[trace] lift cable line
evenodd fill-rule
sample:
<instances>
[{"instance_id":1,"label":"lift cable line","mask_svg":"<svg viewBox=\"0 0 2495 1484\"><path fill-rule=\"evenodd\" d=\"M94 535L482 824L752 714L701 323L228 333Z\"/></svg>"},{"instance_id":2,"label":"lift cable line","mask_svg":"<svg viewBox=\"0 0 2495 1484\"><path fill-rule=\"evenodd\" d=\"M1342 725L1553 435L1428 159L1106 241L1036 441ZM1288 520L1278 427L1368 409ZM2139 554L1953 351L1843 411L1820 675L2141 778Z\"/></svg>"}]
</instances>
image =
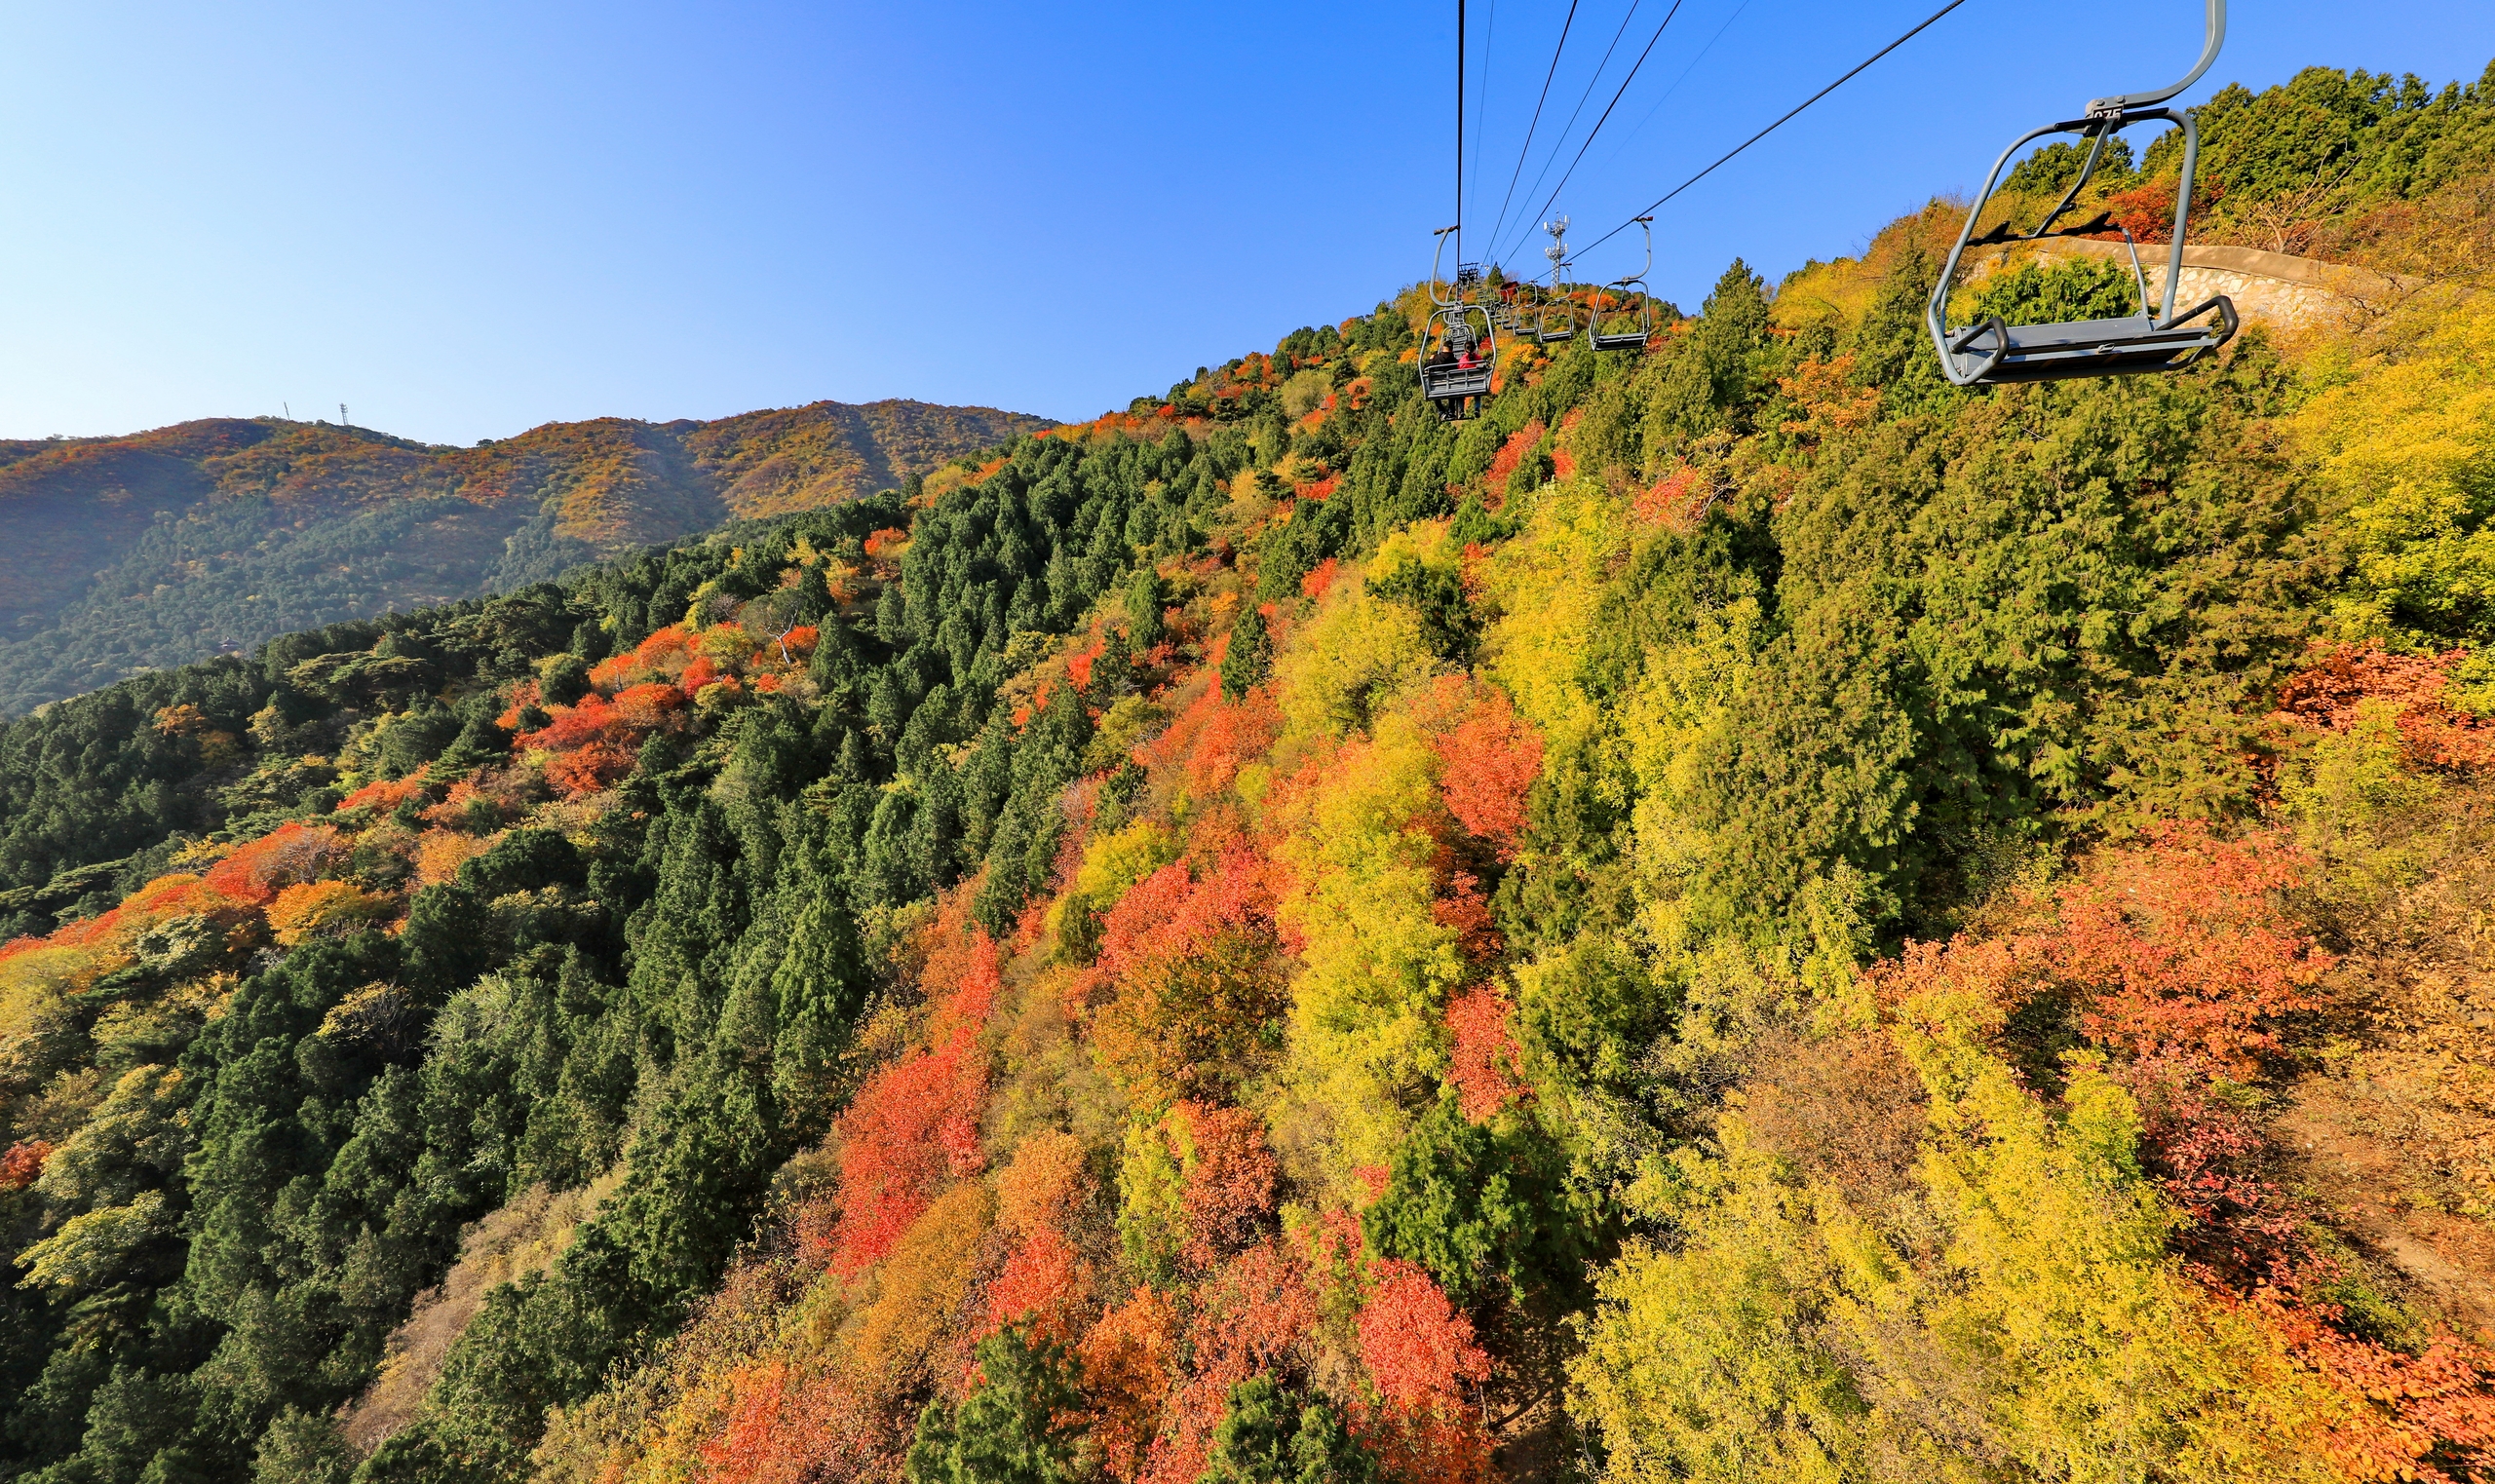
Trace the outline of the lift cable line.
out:
<instances>
[{"instance_id":1,"label":"lift cable line","mask_svg":"<svg viewBox=\"0 0 2495 1484\"><path fill-rule=\"evenodd\" d=\"M1464 259L1461 236L1463 215L1465 99L1465 48L1467 24L1465 0L1457 0L1455 147L1455 221L1450 229L1455 235L1459 272Z\"/></svg>"},{"instance_id":2,"label":"lift cable line","mask_svg":"<svg viewBox=\"0 0 2495 1484\"><path fill-rule=\"evenodd\" d=\"M1482 62L1482 75L1478 101L1475 108L1473 172L1478 176L1482 156L1491 94L1491 82L1495 36L1496 0L1491 0L1486 18ZM1478 178L1467 183L1478 188Z\"/></svg>"},{"instance_id":3,"label":"lift cable line","mask_svg":"<svg viewBox=\"0 0 2495 1484\"><path fill-rule=\"evenodd\" d=\"M1582 253L1637 223L1640 216L1648 215L1781 127L1962 5L1966 0L1949 0L1941 8L1808 98L1653 202L1636 216L1631 217L1577 250Z\"/></svg>"},{"instance_id":4,"label":"lift cable line","mask_svg":"<svg viewBox=\"0 0 2495 1484\"><path fill-rule=\"evenodd\" d=\"M1657 98L1643 117L1624 135L1616 135L1611 152L1602 163L1607 167L1616 163L1686 80L1710 54L1723 37L1747 10L1750 0L1741 0L1714 33Z\"/></svg>"},{"instance_id":5,"label":"lift cable line","mask_svg":"<svg viewBox=\"0 0 2495 1484\"><path fill-rule=\"evenodd\" d=\"M1567 136L1582 114L1583 109L1640 5L1643 0L1632 0L1613 39L1591 75L1578 102L1567 121L1559 130L1550 154L1537 173L1536 179L1527 189L1528 193L1540 188Z\"/></svg>"},{"instance_id":6,"label":"lift cable line","mask_svg":"<svg viewBox=\"0 0 2495 1484\"><path fill-rule=\"evenodd\" d=\"M1685 0L1674 0L1671 8L1656 30L1598 119L1582 143L1569 168L1536 215L1549 210L1594 140L1665 31L1676 16Z\"/></svg>"},{"instance_id":7,"label":"lift cable line","mask_svg":"<svg viewBox=\"0 0 2495 1484\"><path fill-rule=\"evenodd\" d=\"M1528 157L1538 127L1538 122L1573 23L1580 0L1572 0L1551 60L1544 85L1522 144L1519 149L1516 166L1493 229L1493 241L1497 240L1503 227L1523 164Z\"/></svg>"}]
</instances>

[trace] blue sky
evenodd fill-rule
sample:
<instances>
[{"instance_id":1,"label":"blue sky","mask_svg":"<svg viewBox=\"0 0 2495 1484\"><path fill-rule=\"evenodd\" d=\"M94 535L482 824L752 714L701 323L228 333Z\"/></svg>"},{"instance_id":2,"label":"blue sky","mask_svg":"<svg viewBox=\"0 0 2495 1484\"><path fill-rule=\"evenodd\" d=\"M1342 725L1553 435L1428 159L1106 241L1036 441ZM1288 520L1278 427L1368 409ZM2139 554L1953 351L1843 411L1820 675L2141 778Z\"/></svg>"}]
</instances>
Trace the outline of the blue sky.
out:
<instances>
[{"instance_id":1,"label":"blue sky","mask_svg":"<svg viewBox=\"0 0 2495 1484\"><path fill-rule=\"evenodd\" d=\"M210 414L336 416L419 438L465 443L562 418L719 416L755 407L901 396L1085 418L1307 323L1355 313L1426 270L1431 230L1452 219L1452 2L1035 6L940 0L886 6L444 3L391 7L11 6L0 72L0 436L114 434ZM2194 0L1974 0L1672 206L1657 221L1655 287L1690 307L1737 253L1771 275L1846 250L1936 191L1969 190L2007 138L2099 95L2170 81L2198 49ZM1586 242L1927 14L1938 0L1686 0L1558 201ZM2194 97L2230 79L2262 87L2313 62L2474 81L2495 54L2495 7L2478 0L2240 0L2224 57ZM1470 245L1496 214L1567 0L1471 0L1475 98L1487 86ZM1581 0L1527 180L1630 2ZM1597 114L1670 1L1642 0L1576 132ZM1580 262L1587 277L1635 266L1631 238Z\"/></svg>"}]
</instances>

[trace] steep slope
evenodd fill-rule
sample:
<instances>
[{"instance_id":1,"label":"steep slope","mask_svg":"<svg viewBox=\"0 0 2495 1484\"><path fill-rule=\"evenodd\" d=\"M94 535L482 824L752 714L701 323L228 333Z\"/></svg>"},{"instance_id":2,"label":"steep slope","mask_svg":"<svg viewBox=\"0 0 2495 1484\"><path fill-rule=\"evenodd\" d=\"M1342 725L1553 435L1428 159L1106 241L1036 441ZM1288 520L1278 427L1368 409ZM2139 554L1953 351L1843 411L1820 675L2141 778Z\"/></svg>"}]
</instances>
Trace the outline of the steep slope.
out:
<instances>
[{"instance_id":1,"label":"steep slope","mask_svg":"<svg viewBox=\"0 0 2495 1484\"><path fill-rule=\"evenodd\" d=\"M1088 424L1011 441L896 492L723 532L494 598L280 638L255 653L129 680L0 729L14 860L57 862L10 897L24 934L0 949L0 1227L23 1279L0 1292L0 1458L46 1483L1002 1480L2483 1479L2495 1465L2484 842L2495 760L2487 469L2495 467L2495 160L2476 159L2407 205L2453 229L2408 300L2288 351L2257 331L2182 376L1958 393L1937 376L1918 322L1934 269L1917 216L1782 295L1740 262L1640 353L1511 352L1479 421L1446 424L1417 396L1414 291ZM2088 304L2109 286L2084 264L1998 274L1982 303ZM117 829L112 858L77 855L86 811Z\"/></svg>"},{"instance_id":2,"label":"steep slope","mask_svg":"<svg viewBox=\"0 0 2495 1484\"><path fill-rule=\"evenodd\" d=\"M869 494L1043 422L1017 414L893 400L858 406L825 402L701 423L645 424L620 419L554 425L472 449L432 448L365 430L269 420L212 419L128 438L0 444L0 536L58 559L16 563L0 583L0 713L11 713L144 669L245 649L280 632L515 588L581 563L743 517L789 514Z\"/></svg>"}]
</instances>

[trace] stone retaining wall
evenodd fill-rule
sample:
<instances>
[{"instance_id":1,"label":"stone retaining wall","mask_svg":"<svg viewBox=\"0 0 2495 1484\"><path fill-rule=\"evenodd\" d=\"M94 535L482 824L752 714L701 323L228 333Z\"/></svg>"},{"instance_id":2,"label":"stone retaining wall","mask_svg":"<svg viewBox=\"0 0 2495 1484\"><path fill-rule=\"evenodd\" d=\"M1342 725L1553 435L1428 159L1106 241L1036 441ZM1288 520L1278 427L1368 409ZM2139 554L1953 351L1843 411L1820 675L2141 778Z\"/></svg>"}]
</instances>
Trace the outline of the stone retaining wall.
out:
<instances>
[{"instance_id":1,"label":"stone retaining wall","mask_svg":"<svg viewBox=\"0 0 2495 1484\"><path fill-rule=\"evenodd\" d=\"M2379 313L2408 289L2401 281L2361 269L2246 247L2186 246L2178 298L2186 308L2220 292L2229 296L2243 319L2281 330L2329 328ZM1960 266L1961 283L1977 282L2012 262L2094 257L2130 265L2130 251L2124 243L2083 239L2056 239L2050 242L1971 248ZM2162 245L2142 245L2138 252L2153 294L2162 289L2169 248Z\"/></svg>"}]
</instances>

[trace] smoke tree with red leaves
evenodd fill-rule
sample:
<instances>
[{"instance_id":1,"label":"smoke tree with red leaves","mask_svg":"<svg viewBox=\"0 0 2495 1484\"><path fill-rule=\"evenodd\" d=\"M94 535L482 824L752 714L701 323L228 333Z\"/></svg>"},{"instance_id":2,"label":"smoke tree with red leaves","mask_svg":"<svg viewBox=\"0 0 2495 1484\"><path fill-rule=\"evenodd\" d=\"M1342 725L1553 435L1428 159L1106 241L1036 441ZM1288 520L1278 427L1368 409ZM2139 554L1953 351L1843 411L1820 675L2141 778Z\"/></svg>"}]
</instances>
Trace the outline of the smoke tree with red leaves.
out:
<instances>
[{"instance_id":1,"label":"smoke tree with red leaves","mask_svg":"<svg viewBox=\"0 0 2495 1484\"><path fill-rule=\"evenodd\" d=\"M1138 1100L1148 1104L1232 1087L1274 1051L1274 1024L1285 1004L1285 983L1276 961L1279 938L1269 867L1251 848L1238 844L1200 863L1171 862L1133 886L1105 916L1098 955L1084 982L1092 1041Z\"/></svg>"},{"instance_id":2,"label":"smoke tree with red leaves","mask_svg":"<svg viewBox=\"0 0 2495 1484\"><path fill-rule=\"evenodd\" d=\"M1517 1047L1509 1028L1510 1004L1487 986L1476 988L1449 1001L1446 1020L1453 1044L1447 1081L1456 1088L1463 1117L1477 1123L1485 1121L1515 1101L1525 1090L1517 1072Z\"/></svg>"}]
</instances>

